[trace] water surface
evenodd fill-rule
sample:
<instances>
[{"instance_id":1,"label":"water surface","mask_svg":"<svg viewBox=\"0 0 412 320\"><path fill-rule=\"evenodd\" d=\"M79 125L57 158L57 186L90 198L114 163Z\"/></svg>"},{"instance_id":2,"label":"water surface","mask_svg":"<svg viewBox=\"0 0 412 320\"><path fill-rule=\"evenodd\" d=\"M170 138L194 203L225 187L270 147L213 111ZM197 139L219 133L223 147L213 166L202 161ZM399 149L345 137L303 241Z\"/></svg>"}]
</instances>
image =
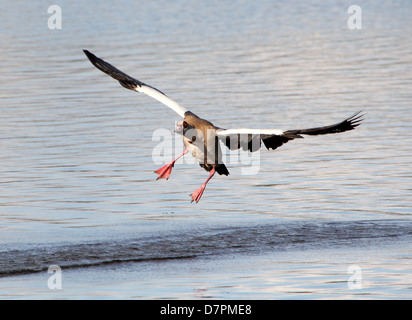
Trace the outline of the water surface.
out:
<instances>
[{"instance_id":1,"label":"water surface","mask_svg":"<svg viewBox=\"0 0 412 320\"><path fill-rule=\"evenodd\" d=\"M5 298L293 298L411 298L411 252L412 176L411 171L412 136L410 128L412 71L411 4L407 1L362 1L362 30L348 30L347 2L339 1L328 4L316 0L303 3L293 1L277 2L172 2L61 2L63 22L61 31L47 29L47 2L24 3L16 1L3 4L0 25L0 113L0 297ZM198 205L191 204L189 195L207 178L207 173L188 159L177 163L169 181L156 181L153 173L160 165L152 161L154 129L172 130L179 116L156 101L125 89L92 66L81 51L87 49L148 84L153 85L190 110L224 128L244 127L294 129L335 123L362 109L366 114L364 124L349 133L294 140L275 151L261 150L257 174L244 175L249 163L227 162L230 177L214 176ZM63 267L63 290L56 293L47 288L47 268L54 263ZM347 289L347 268L354 263L364 270L364 285L361 291ZM170 159L183 148L181 141L170 134ZM126 280L128 273L135 281Z\"/></svg>"}]
</instances>

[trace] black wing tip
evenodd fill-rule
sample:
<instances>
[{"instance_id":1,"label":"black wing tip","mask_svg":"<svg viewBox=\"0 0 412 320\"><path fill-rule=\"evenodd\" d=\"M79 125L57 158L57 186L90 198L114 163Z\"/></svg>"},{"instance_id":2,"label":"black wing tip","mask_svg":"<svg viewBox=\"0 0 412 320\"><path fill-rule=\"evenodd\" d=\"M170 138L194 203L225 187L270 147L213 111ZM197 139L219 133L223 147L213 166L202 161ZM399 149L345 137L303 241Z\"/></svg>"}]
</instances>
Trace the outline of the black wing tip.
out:
<instances>
[{"instance_id":1,"label":"black wing tip","mask_svg":"<svg viewBox=\"0 0 412 320\"><path fill-rule=\"evenodd\" d=\"M348 123L354 128L360 125L364 119L365 113L362 112L364 111L360 111L353 114L353 115L344 121Z\"/></svg>"},{"instance_id":2,"label":"black wing tip","mask_svg":"<svg viewBox=\"0 0 412 320\"><path fill-rule=\"evenodd\" d=\"M84 53L93 65L100 69L98 65L97 64L101 59L99 58L89 51L85 49L83 49L83 51Z\"/></svg>"},{"instance_id":3,"label":"black wing tip","mask_svg":"<svg viewBox=\"0 0 412 320\"><path fill-rule=\"evenodd\" d=\"M89 51L83 48L83 51L90 61L96 68L110 76L116 80L118 80L121 85L127 89L134 90L138 87L145 84L121 71L109 63L98 57Z\"/></svg>"},{"instance_id":4,"label":"black wing tip","mask_svg":"<svg viewBox=\"0 0 412 320\"><path fill-rule=\"evenodd\" d=\"M362 110L360 111L359 111L355 113L346 120L353 120L358 119L366 115L365 114Z\"/></svg>"},{"instance_id":5,"label":"black wing tip","mask_svg":"<svg viewBox=\"0 0 412 320\"><path fill-rule=\"evenodd\" d=\"M83 49L84 54L91 60L92 59L97 57L89 51L85 49Z\"/></svg>"},{"instance_id":6,"label":"black wing tip","mask_svg":"<svg viewBox=\"0 0 412 320\"><path fill-rule=\"evenodd\" d=\"M92 64L96 67L101 70L101 67L99 65L101 59L99 58L89 51L85 49L83 49L84 54L85 54Z\"/></svg>"}]
</instances>

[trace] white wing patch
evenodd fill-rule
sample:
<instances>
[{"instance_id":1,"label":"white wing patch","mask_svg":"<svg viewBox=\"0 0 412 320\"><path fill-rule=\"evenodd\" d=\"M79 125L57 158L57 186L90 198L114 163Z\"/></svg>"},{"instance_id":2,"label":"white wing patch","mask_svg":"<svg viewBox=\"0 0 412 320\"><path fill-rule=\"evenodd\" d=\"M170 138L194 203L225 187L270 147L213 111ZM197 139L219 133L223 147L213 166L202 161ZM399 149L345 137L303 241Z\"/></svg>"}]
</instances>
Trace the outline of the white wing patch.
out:
<instances>
[{"instance_id":1,"label":"white wing patch","mask_svg":"<svg viewBox=\"0 0 412 320\"><path fill-rule=\"evenodd\" d=\"M143 84L141 86L137 86L134 90L138 92L143 93L155 99L164 104L173 110L183 118L184 118L184 115L187 110L171 99L156 89L153 88Z\"/></svg>"},{"instance_id":2,"label":"white wing patch","mask_svg":"<svg viewBox=\"0 0 412 320\"><path fill-rule=\"evenodd\" d=\"M225 130L223 129L217 130L217 134L219 137L223 137L238 134L242 134L263 135L281 135L285 132L284 131L279 129L255 129L240 128L236 129L229 129Z\"/></svg>"}]
</instances>

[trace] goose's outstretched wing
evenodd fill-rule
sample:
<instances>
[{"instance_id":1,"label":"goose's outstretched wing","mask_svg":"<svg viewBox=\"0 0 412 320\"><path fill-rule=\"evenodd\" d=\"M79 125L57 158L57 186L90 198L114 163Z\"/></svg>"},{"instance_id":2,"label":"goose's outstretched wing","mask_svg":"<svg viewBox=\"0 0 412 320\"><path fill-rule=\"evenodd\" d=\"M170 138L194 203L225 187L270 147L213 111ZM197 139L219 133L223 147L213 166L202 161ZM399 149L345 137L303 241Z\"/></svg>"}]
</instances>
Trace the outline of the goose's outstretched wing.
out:
<instances>
[{"instance_id":1,"label":"goose's outstretched wing","mask_svg":"<svg viewBox=\"0 0 412 320\"><path fill-rule=\"evenodd\" d=\"M296 138L304 138L300 135L319 135L343 132L352 130L359 125L363 119L363 115L358 112L341 122L332 125L307 129L289 130L285 131L281 130L261 129L217 129L217 135L222 142L231 150L242 149L246 151L248 150L253 152L259 150L261 146L261 142L263 142L266 148L274 150L287 142Z\"/></svg>"},{"instance_id":2,"label":"goose's outstretched wing","mask_svg":"<svg viewBox=\"0 0 412 320\"><path fill-rule=\"evenodd\" d=\"M87 50L83 50L86 55L93 65L100 70L118 81L124 87L131 90L143 93L155 99L164 104L173 110L183 118L185 113L187 110L174 101L172 100L159 90L140 81L126 74L107 62L97 57L93 54Z\"/></svg>"}]
</instances>

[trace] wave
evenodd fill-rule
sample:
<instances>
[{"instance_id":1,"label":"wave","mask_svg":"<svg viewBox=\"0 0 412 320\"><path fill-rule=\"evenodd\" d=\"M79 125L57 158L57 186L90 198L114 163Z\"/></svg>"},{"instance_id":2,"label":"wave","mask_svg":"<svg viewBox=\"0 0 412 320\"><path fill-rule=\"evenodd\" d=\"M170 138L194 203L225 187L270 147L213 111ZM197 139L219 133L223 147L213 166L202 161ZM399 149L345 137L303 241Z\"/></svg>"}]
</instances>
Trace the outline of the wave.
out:
<instances>
[{"instance_id":1,"label":"wave","mask_svg":"<svg viewBox=\"0 0 412 320\"><path fill-rule=\"evenodd\" d=\"M363 247L382 245L390 241L410 240L412 236L412 221L404 220L377 220L373 221L306 222L270 223L249 226L227 227L176 232L169 232L161 235L114 241L108 241L38 246L33 248L0 251L0 277L33 273L46 271L50 265L58 265L62 268L72 268L91 267L128 262L161 261L214 257L227 254L256 254L276 251L337 248L342 246Z\"/></svg>"}]
</instances>

